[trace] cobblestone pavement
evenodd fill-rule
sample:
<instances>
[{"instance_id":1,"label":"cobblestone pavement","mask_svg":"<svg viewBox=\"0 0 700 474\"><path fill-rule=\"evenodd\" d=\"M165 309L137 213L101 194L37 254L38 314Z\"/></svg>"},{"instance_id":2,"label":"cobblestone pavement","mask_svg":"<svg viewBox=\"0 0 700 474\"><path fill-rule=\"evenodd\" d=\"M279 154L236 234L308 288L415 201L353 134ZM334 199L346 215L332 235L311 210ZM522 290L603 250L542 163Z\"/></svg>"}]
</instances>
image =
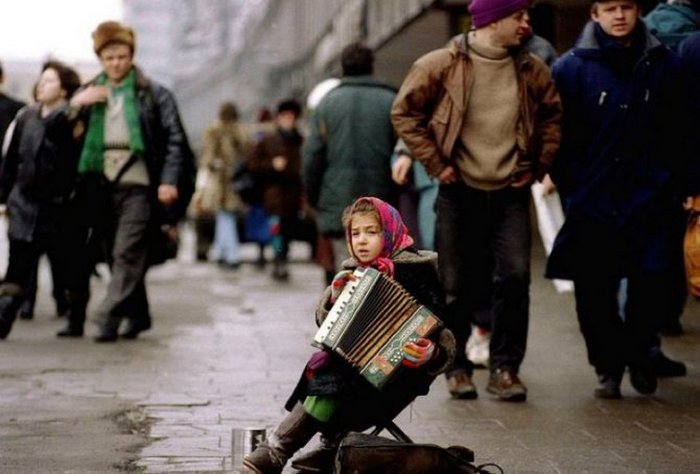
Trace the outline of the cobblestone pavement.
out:
<instances>
[{"instance_id":1,"label":"cobblestone pavement","mask_svg":"<svg viewBox=\"0 0 700 474\"><path fill-rule=\"evenodd\" d=\"M294 247L299 261L292 265L290 282L273 284L267 272L245 264L236 273L184 258L153 270L148 277L155 327L137 340L98 345L89 338L74 341L58 340L52 334L63 324L49 315L48 283L43 280L39 308L35 321L18 321L8 340L0 343L0 472L114 472L130 468L151 473L235 472L231 462L231 433L233 428L272 427L284 414L282 406L312 348L309 343L315 331L311 311L322 288L322 271L305 261L307 248ZM597 400L591 396L596 380L586 361L583 342L576 325L572 294L557 294L552 284L541 278L543 258L536 248L532 290L532 315L528 352L521 374L529 389L529 401L515 405L497 401L485 392L487 373L476 371L479 399L472 401L450 400L442 380L436 381L430 394L421 398L399 416L398 425L416 441L447 446L457 444L474 449L477 464L495 462L508 473L663 473L696 472L700 463L700 351L700 303L690 301L684 319L686 335L663 340L666 353L688 363L688 377L662 380L655 397L638 396L625 379L622 400ZM139 428L123 433L113 421L114 413L125 412L134 426L150 425L147 442L139 444ZM99 301L105 282L96 282L93 301Z\"/></svg>"}]
</instances>

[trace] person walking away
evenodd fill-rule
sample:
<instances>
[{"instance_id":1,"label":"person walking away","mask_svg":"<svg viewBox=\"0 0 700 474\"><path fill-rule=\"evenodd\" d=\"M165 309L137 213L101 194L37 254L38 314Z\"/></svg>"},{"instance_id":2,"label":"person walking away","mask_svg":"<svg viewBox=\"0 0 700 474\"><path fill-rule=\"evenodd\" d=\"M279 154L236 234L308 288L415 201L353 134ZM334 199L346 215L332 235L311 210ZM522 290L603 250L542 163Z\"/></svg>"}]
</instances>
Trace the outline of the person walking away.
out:
<instances>
[{"instance_id":1,"label":"person walking away","mask_svg":"<svg viewBox=\"0 0 700 474\"><path fill-rule=\"evenodd\" d=\"M565 222L557 236L547 264L547 277L573 279L578 321L587 348L588 358L599 380L593 396L601 398L621 398L620 383L627 368L634 390L644 395L653 394L657 387L656 375L649 354L658 326L657 320L668 306L674 286L669 276L672 272L677 240L673 223L682 204L700 191L700 179L692 173L686 153L687 144L685 82L679 58L651 35L640 18L642 5L633 0L603 0L592 3L590 20L584 27L574 48L562 56L553 66L553 74L564 105L563 135L560 155L552 168L551 176L564 201ZM627 280L626 300L622 317L618 308L618 291L622 278Z\"/></svg>"},{"instance_id":2,"label":"person walking away","mask_svg":"<svg viewBox=\"0 0 700 474\"><path fill-rule=\"evenodd\" d=\"M53 256L54 269L62 280L69 264L64 247L64 233L66 206L74 184L79 148L76 138L77 132L77 123L68 117L68 101L80 85L79 76L74 70L57 61L49 61L43 66L37 89L37 103L24 109L18 117L0 170L0 203L7 204L9 219L8 235L10 248L8 265L4 280L0 286L0 340L8 336L38 264L39 257L45 252Z\"/></svg>"},{"instance_id":3,"label":"person walking away","mask_svg":"<svg viewBox=\"0 0 700 474\"><path fill-rule=\"evenodd\" d=\"M561 105L547 66L536 57L517 48L528 29L528 1L476 0L469 5L474 30L458 36L445 48L431 52L415 61L399 91L391 113L394 126L414 157L422 162L430 175L438 178L441 182L437 202L437 245L441 280L447 295L448 323L457 340L457 355L454 368L447 375L448 390L454 398L474 399L478 396L471 378L474 365L465 357L465 347L482 295L493 291L488 391L504 401L521 401L527 398L527 388L518 375L525 354L529 316L530 251L529 184L546 175L558 149L560 134Z\"/></svg>"},{"instance_id":4,"label":"person walking away","mask_svg":"<svg viewBox=\"0 0 700 474\"><path fill-rule=\"evenodd\" d=\"M436 217L434 209L434 204L438 193L439 183L436 179L430 177L421 163L413 159L402 140L398 140L392 159L392 178L396 184L403 188L400 202L414 217L416 230L412 233L418 237L417 242L420 248L428 250L435 250L435 233ZM411 230L410 220L405 218L407 224ZM402 215L406 216L406 211L402 211Z\"/></svg>"},{"instance_id":5,"label":"person walking away","mask_svg":"<svg viewBox=\"0 0 700 474\"><path fill-rule=\"evenodd\" d=\"M674 51L678 51L679 44L694 33L700 31L700 0L670 0L659 4L642 19L651 34L667 47ZM673 296L667 309L661 316L659 322L660 334L667 335L680 335L684 332L681 320L687 299L687 292L683 254L682 250L687 220L686 213L679 209L674 227L676 228L678 241L674 264L675 270L669 276L674 284ZM652 364L657 376L686 376L687 370L683 362L673 360L666 356L661 349L661 337L657 336L650 350Z\"/></svg>"},{"instance_id":6,"label":"person walking away","mask_svg":"<svg viewBox=\"0 0 700 474\"><path fill-rule=\"evenodd\" d=\"M232 102L225 102L220 106L218 120L204 132L203 147L198 176L205 178L203 188L197 190L193 198L193 206L201 212L215 215L215 229L212 256L222 267L235 270L240 265L240 242L238 234L237 215L242 214L245 208L240 196L235 192L230 184L233 172L245 157L246 146L244 136L238 125L238 110Z\"/></svg>"},{"instance_id":7,"label":"person walking away","mask_svg":"<svg viewBox=\"0 0 700 474\"><path fill-rule=\"evenodd\" d=\"M182 124L174 97L169 90L148 78L134 65L135 35L130 27L114 21L107 21L99 24L93 34L93 47L103 71L71 99L71 105L85 122L85 136L78 166L79 175L75 198L77 210L72 256L75 260L71 281L74 293L80 296L72 303L68 327L58 335L72 335L81 331L89 292L89 280L94 262L94 249L106 248L112 274L105 297L98 308L96 317L99 328L95 342L113 342L118 339L120 323L126 318L127 326L121 337L132 339L152 326L145 284L146 272L156 257L157 243L165 244L163 237L172 238L176 225L188 206L194 186L194 158Z\"/></svg>"},{"instance_id":8,"label":"person walking away","mask_svg":"<svg viewBox=\"0 0 700 474\"><path fill-rule=\"evenodd\" d=\"M404 372L398 373L379 390L368 382L334 352L324 349L313 354L304 369L297 386L285 406L290 412L274 430L271 436L244 459L244 466L255 474L279 474L293 454L306 445L318 431L323 435L321 448L292 461L292 467L307 472L332 472L335 449L341 438L350 431L361 431L378 424L385 424L393 419L417 396L427 394L431 383L437 375L450 366L454 357L454 337L448 329L442 328L433 334L402 346ZM439 318L444 314L444 296L437 275L434 252L416 250L398 211L380 199L372 197L361 197L348 207L342 218L346 231L346 239L352 257L344 262L342 271L337 274L332 284L324 292L316 310L316 322L320 325L349 280L353 278L353 269L360 267L373 267L396 281Z\"/></svg>"},{"instance_id":9,"label":"person walking away","mask_svg":"<svg viewBox=\"0 0 700 474\"><path fill-rule=\"evenodd\" d=\"M301 168L301 150L303 139L297 128L297 123L301 113L301 104L292 98L278 103L276 118L276 130L259 141L253 149L248 163L251 171L261 177L264 208L269 217L271 233L271 243L274 253L274 264L271 278L282 282L289 278L288 263L289 246L294 227L298 222L302 199Z\"/></svg>"},{"instance_id":10,"label":"person walking away","mask_svg":"<svg viewBox=\"0 0 700 474\"><path fill-rule=\"evenodd\" d=\"M341 225L342 211L355 199L363 195L372 195L396 205L398 190L391 177L391 156L397 139L390 118L390 112L395 93L393 88L373 77L374 55L371 49L359 43L352 43L344 48L340 58L343 72L340 84L325 95L310 118L309 133L302 150L302 177L309 204L315 211L319 233L330 239L333 247L334 261L338 270L348 253Z\"/></svg>"}]
</instances>

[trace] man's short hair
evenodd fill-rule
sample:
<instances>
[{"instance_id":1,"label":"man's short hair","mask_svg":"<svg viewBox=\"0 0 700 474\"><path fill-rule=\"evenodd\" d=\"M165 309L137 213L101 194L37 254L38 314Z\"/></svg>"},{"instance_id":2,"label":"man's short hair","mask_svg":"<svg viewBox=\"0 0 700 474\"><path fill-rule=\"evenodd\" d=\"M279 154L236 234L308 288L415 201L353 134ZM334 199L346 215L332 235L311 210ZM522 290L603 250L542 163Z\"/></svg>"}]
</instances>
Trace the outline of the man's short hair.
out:
<instances>
[{"instance_id":1,"label":"man's short hair","mask_svg":"<svg viewBox=\"0 0 700 474\"><path fill-rule=\"evenodd\" d=\"M348 76L371 75L373 71L374 55L372 50L363 44L358 42L359 43L353 43L345 47L341 54L341 63L343 71L343 75Z\"/></svg>"},{"instance_id":2,"label":"man's short hair","mask_svg":"<svg viewBox=\"0 0 700 474\"><path fill-rule=\"evenodd\" d=\"M237 121L239 117L238 109L234 103L229 101L224 101L226 102L221 103L219 109L219 119L224 122L230 122Z\"/></svg>"},{"instance_id":3,"label":"man's short hair","mask_svg":"<svg viewBox=\"0 0 700 474\"><path fill-rule=\"evenodd\" d=\"M293 99L287 99L280 102L277 107L277 114L284 112L290 112L294 113L296 117L300 117L302 109L301 104L297 100Z\"/></svg>"}]
</instances>

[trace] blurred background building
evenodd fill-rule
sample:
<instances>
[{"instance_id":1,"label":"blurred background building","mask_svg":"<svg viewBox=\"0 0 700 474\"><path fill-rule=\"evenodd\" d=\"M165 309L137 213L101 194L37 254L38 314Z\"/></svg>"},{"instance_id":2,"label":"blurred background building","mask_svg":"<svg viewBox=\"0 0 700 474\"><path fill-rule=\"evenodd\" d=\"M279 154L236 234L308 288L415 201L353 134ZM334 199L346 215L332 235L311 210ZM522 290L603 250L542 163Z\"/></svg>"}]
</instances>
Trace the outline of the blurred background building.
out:
<instances>
[{"instance_id":1,"label":"blurred background building","mask_svg":"<svg viewBox=\"0 0 700 474\"><path fill-rule=\"evenodd\" d=\"M303 100L314 85L326 78L340 75L339 55L343 47L352 41L363 41L376 50L376 74L398 87L413 61L426 52L444 45L451 37L467 29L470 23L465 0L124 0L124 21L136 28L138 36L137 61L152 75L172 87L178 98L188 132L197 148L204 127L214 119L218 105L222 100L233 100L239 107L244 118L250 119L261 106L273 107L279 99L293 96ZM571 46L588 16L590 0L542 0L532 16L536 31L551 41L561 52Z\"/></svg>"},{"instance_id":2,"label":"blurred background building","mask_svg":"<svg viewBox=\"0 0 700 474\"><path fill-rule=\"evenodd\" d=\"M122 0L122 20L135 28L137 35L136 61L151 76L172 88L178 98L185 125L195 148L199 147L203 129L215 118L218 105L226 99L238 104L243 120L250 120L261 107L273 107L281 98L294 97L303 100L315 84L326 78L340 75L339 55L344 46L354 41L363 41L376 51L376 74L396 87L400 85L413 61L426 52L442 46L453 36L469 28L468 0ZM551 41L560 53L571 47L589 15L590 0L535 0L531 16L535 32ZM4 63L9 72L6 90L27 100L39 66L36 62L14 62ZM79 69L84 79L89 79L99 68L95 60L73 65ZM653 4L656 0L643 0ZM86 47L91 44L87 36Z\"/></svg>"}]
</instances>

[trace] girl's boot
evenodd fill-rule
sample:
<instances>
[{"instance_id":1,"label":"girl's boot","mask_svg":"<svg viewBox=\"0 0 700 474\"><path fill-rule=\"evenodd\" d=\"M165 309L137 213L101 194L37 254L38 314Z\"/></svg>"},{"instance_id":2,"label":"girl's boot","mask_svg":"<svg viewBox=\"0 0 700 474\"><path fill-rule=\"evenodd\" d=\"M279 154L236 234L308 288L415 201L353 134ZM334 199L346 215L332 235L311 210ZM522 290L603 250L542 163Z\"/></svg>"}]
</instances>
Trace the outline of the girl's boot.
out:
<instances>
[{"instance_id":1,"label":"girl's boot","mask_svg":"<svg viewBox=\"0 0 700 474\"><path fill-rule=\"evenodd\" d=\"M244 458L243 465L255 474L281 474L288 459L297 451L307 444L310 440L321 427L321 423L306 412L299 402L276 428L266 441L262 442L252 453Z\"/></svg>"}]
</instances>

